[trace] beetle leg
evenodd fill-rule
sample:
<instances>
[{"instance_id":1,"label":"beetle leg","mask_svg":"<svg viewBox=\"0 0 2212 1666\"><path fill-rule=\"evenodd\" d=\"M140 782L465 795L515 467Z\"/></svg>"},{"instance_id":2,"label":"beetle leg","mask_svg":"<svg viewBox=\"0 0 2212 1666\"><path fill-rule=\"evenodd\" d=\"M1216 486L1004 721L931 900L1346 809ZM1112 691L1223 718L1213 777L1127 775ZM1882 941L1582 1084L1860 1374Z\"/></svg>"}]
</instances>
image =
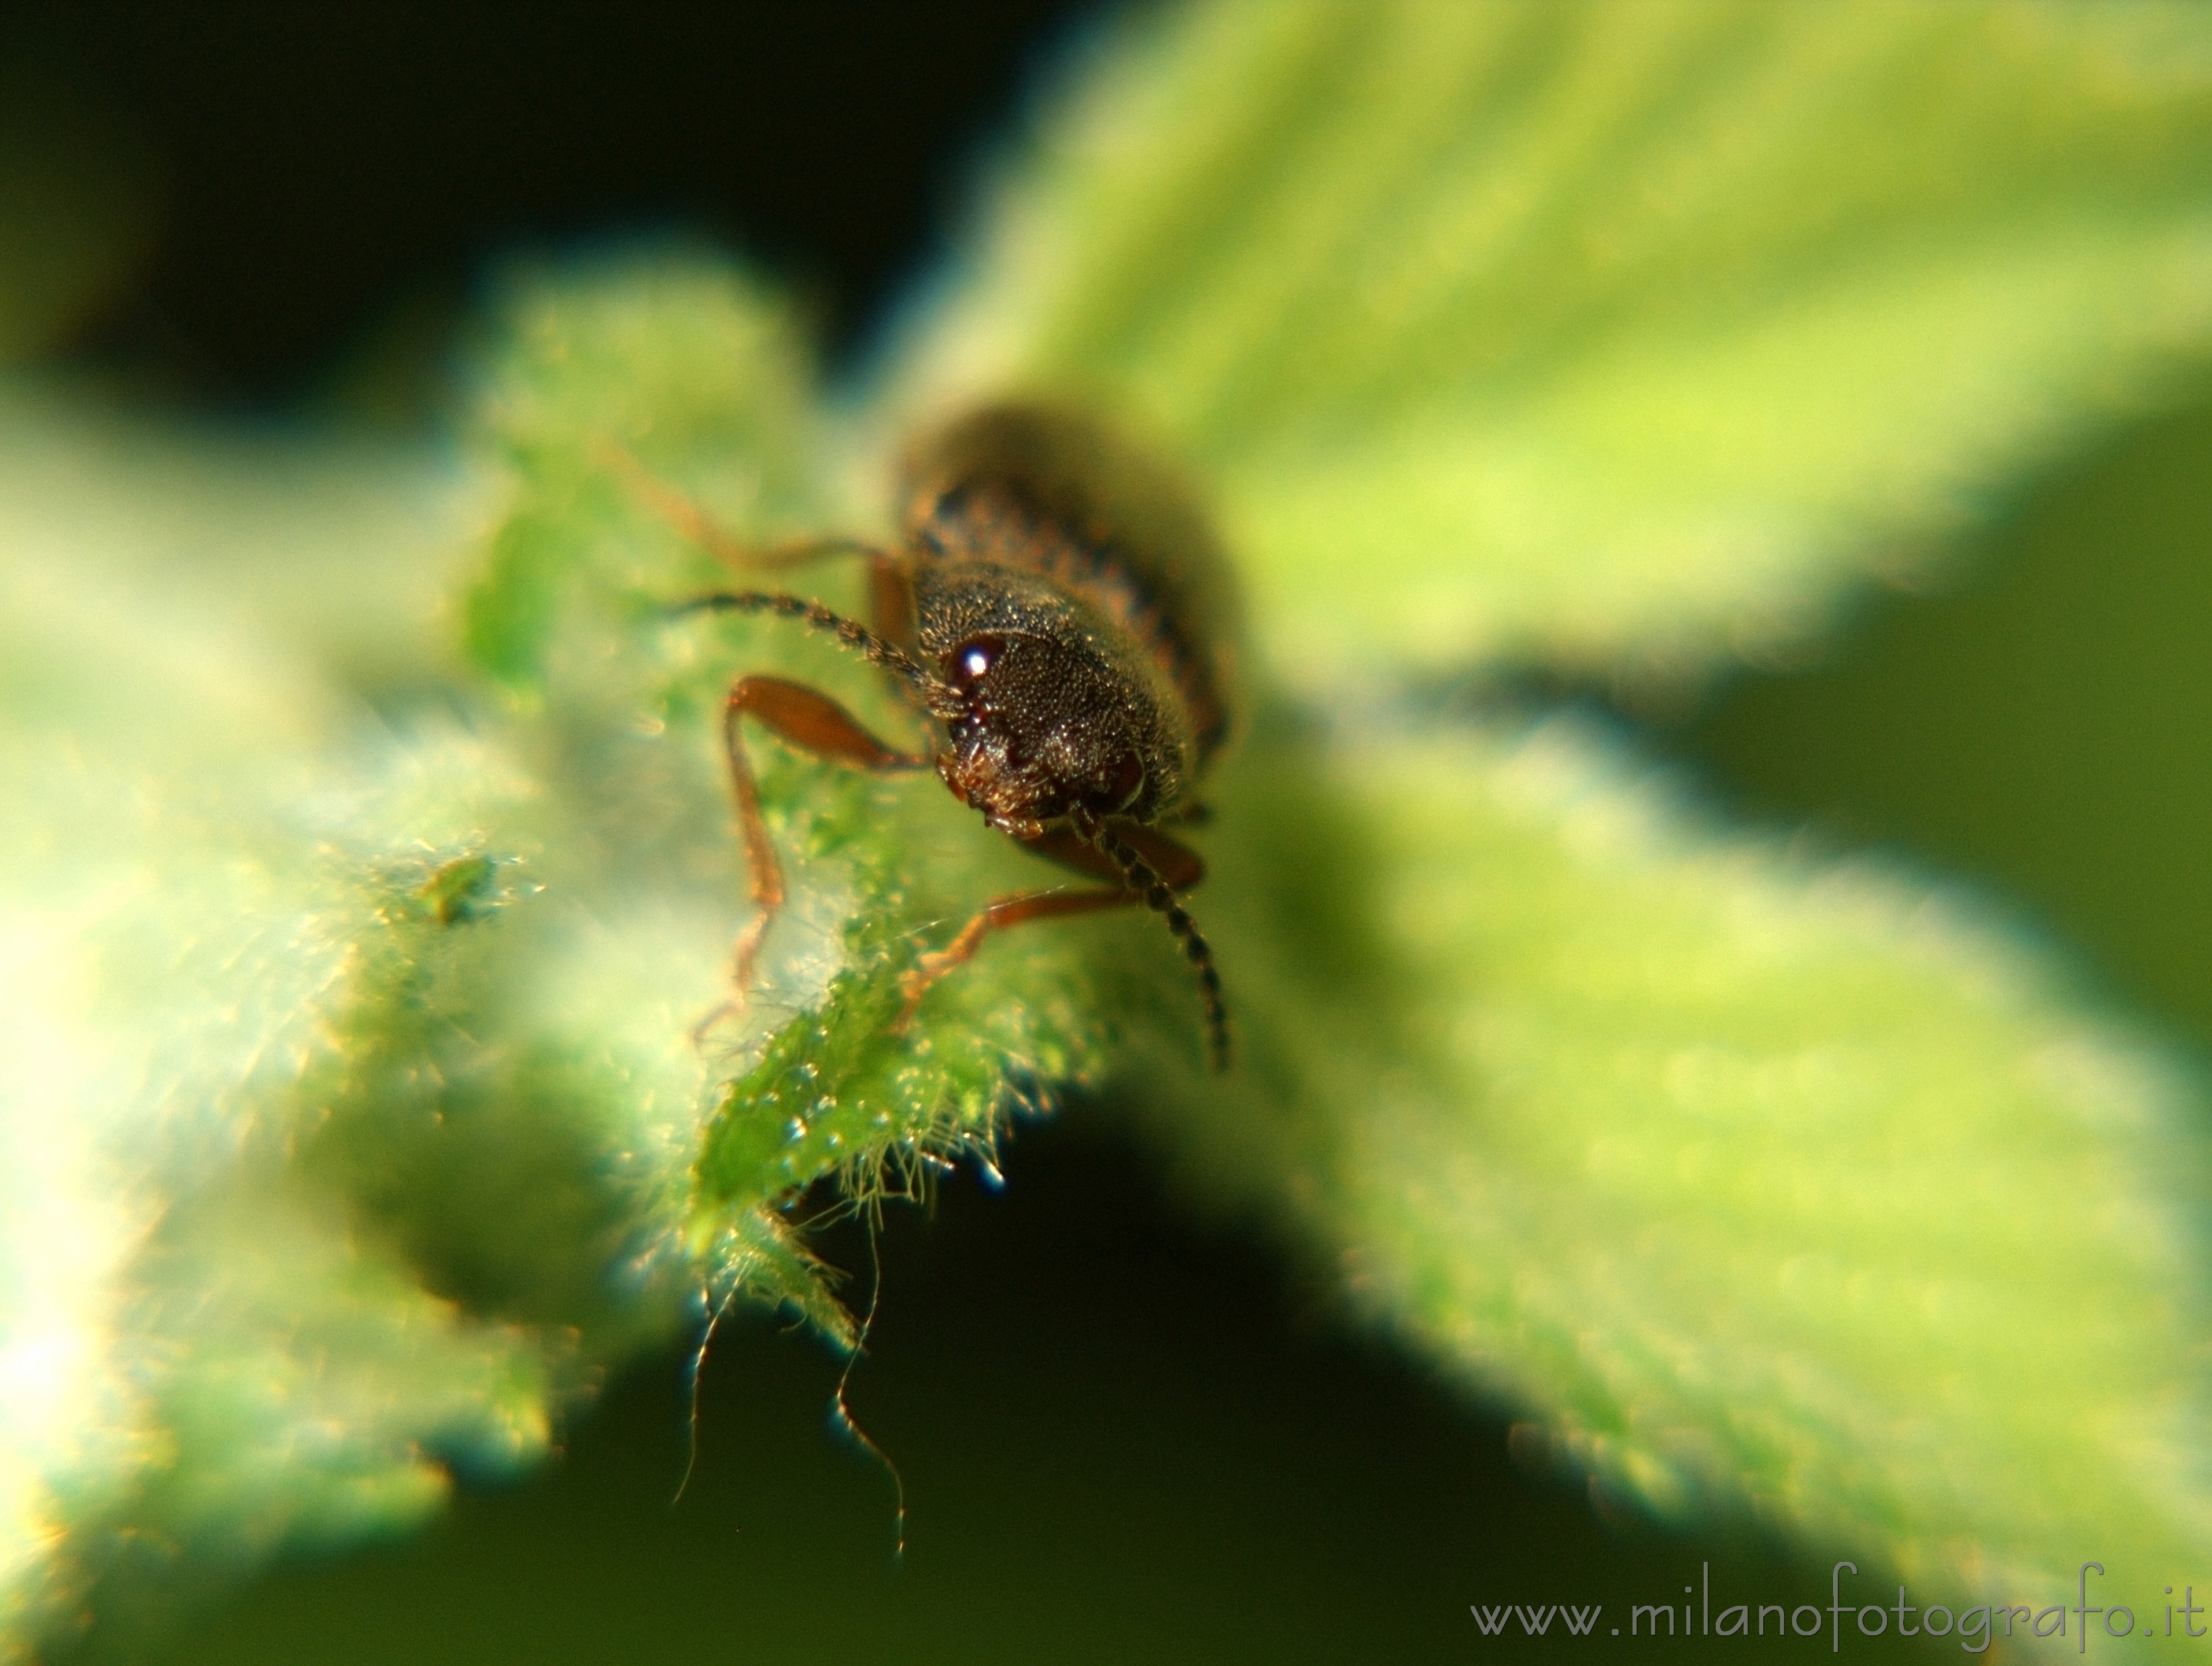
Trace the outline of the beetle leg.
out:
<instances>
[{"instance_id":1,"label":"beetle leg","mask_svg":"<svg viewBox=\"0 0 2212 1666\"><path fill-rule=\"evenodd\" d=\"M872 622L878 636L911 653L917 646L916 606L910 567L897 557L878 551L869 551L869 590Z\"/></svg>"},{"instance_id":2,"label":"beetle leg","mask_svg":"<svg viewBox=\"0 0 2212 1666\"><path fill-rule=\"evenodd\" d=\"M1112 890L1056 890L1014 893L997 898L970 919L945 950L925 953L902 979L905 1005L892 1030L903 1031L929 988L972 958L988 935L1031 921L1139 904L1144 898L1124 887Z\"/></svg>"},{"instance_id":3,"label":"beetle leg","mask_svg":"<svg viewBox=\"0 0 2212 1666\"><path fill-rule=\"evenodd\" d=\"M932 760L921 755L900 751L875 737L838 702L807 686L772 676L747 676L732 685L725 708L724 732L735 800L748 862L750 894L757 912L738 941L732 976L739 1004L749 993L761 940L787 898L781 866L766 827L757 784L743 742L740 722L748 714L786 743L813 756L878 773L927 768Z\"/></svg>"},{"instance_id":4,"label":"beetle leg","mask_svg":"<svg viewBox=\"0 0 2212 1666\"><path fill-rule=\"evenodd\" d=\"M905 1027L928 988L972 958L988 934L1032 921L1147 903L1144 893L1132 888L1110 858L1067 828L1053 828L1022 843L1024 848L1073 871L1113 882L1113 890L1022 891L997 898L973 917L945 950L924 954L904 978L905 1006L895 1028ZM1177 892L1190 889L1204 877L1204 863L1198 854L1158 830L1132 823L1116 823L1121 837L1139 849L1166 885Z\"/></svg>"},{"instance_id":5,"label":"beetle leg","mask_svg":"<svg viewBox=\"0 0 2212 1666\"><path fill-rule=\"evenodd\" d=\"M728 531L698 502L653 475L629 449L611 440L601 440L594 449L602 465L617 476L637 502L725 563L743 571L781 570L842 556L864 556L878 567L895 563L894 558L866 541L848 537L805 538L763 544L750 542Z\"/></svg>"}]
</instances>

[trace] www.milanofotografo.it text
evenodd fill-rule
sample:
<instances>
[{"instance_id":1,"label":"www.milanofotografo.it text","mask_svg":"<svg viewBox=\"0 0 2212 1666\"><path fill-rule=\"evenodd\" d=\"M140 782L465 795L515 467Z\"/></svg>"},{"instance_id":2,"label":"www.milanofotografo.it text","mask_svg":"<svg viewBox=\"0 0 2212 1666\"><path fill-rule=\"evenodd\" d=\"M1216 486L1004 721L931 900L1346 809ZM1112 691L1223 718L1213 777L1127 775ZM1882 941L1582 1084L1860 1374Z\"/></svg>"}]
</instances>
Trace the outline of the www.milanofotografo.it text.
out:
<instances>
[{"instance_id":1,"label":"www.milanofotografo.it text","mask_svg":"<svg viewBox=\"0 0 2212 1666\"><path fill-rule=\"evenodd\" d=\"M1605 1603L1470 1604L1475 1625L1482 1636L1820 1639L1833 1652L1842 1652L1847 1639L1887 1637L1953 1639L1968 1653L1984 1653L1997 1637L2066 1638L2086 1655L2093 1631L2112 1639L2141 1635L2202 1638L2212 1635L2212 1626L2200 1622L2208 1608L2194 1602L2194 1584L2163 1585L2160 1600L2141 1608L2112 1600L2102 1585L2105 1567L2094 1560L2081 1564L2076 1595L2071 1602L1987 1602L1971 1606L1914 1605L1902 1585L1893 1602L1872 1602L1845 1590L1846 1576L1857 1576L1856 1564L1839 1560L1832 1568L1832 1598L1827 1606L1715 1601L1710 1563L1702 1565L1700 1584L1684 1586L1682 1600L1614 1608L1614 1623L1605 1622Z\"/></svg>"}]
</instances>

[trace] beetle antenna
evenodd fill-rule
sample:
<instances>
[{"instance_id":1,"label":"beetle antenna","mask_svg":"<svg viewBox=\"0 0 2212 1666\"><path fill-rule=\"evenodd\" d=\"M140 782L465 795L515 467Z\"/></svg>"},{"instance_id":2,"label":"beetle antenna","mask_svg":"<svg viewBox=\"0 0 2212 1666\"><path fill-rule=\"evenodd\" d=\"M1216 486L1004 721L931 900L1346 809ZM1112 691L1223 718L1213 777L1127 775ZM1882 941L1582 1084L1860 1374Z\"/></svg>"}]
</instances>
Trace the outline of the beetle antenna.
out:
<instances>
[{"instance_id":1,"label":"beetle antenna","mask_svg":"<svg viewBox=\"0 0 2212 1666\"><path fill-rule=\"evenodd\" d=\"M1162 915L1196 970L1206 1015L1210 1055L1216 1071L1226 1071L1231 1061L1231 1045L1227 1011L1210 945L1157 870L1109 824L1089 812L1079 811L1073 818L1076 832L1115 862L1129 889L1141 895L1147 906Z\"/></svg>"},{"instance_id":2,"label":"beetle antenna","mask_svg":"<svg viewBox=\"0 0 2212 1666\"><path fill-rule=\"evenodd\" d=\"M694 597L670 609L672 617L702 611L773 614L798 621L814 629L836 636L844 647L910 682L921 694L933 712L951 694L944 684L904 649L863 625L815 601L787 593L767 592L720 592Z\"/></svg>"}]
</instances>

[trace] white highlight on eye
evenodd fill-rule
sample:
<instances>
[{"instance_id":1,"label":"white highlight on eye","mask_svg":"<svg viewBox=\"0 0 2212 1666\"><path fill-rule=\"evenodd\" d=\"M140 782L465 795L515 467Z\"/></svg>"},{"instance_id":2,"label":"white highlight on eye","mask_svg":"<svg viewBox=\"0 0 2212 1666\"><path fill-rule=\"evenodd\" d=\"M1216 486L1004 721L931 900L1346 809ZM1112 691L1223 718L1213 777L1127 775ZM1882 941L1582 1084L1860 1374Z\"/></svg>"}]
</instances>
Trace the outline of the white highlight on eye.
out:
<instances>
[{"instance_id":1,"label":"white highlight on eye","mask_svg":"<svg viewBox=\"0 0 2212 1666\"><path fill-rule=\"evenodd\" d=\"M990 657L981 649L971 648L964 654L963 661L963 669L969 677L981 678L988 670L990 666Z\"/></svg>"}]
</instances>

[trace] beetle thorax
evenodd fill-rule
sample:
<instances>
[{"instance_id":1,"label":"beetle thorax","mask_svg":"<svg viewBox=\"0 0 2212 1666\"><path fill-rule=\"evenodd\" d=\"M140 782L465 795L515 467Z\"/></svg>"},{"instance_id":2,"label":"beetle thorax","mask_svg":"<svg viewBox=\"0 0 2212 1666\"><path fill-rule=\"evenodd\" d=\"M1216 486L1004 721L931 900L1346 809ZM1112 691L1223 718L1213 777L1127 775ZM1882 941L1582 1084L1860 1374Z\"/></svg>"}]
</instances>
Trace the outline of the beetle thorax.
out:
<instances>
[{"instance_id":1,"label":"beetle thorax","mask_svg":"<svg viewBox=\"0 0 2212 1666\"><path fill-rule=\"evenodd\" d=\"M939 770L951 791L1003 831L1024 838L1079 809L1151 823L1181 799L1190 768L1192 745L1177 693L1165 675L1079 599L1042 580L991 562L925 562L915 579L917 645L945 687Z\"/></svg>"}]
</instances>

